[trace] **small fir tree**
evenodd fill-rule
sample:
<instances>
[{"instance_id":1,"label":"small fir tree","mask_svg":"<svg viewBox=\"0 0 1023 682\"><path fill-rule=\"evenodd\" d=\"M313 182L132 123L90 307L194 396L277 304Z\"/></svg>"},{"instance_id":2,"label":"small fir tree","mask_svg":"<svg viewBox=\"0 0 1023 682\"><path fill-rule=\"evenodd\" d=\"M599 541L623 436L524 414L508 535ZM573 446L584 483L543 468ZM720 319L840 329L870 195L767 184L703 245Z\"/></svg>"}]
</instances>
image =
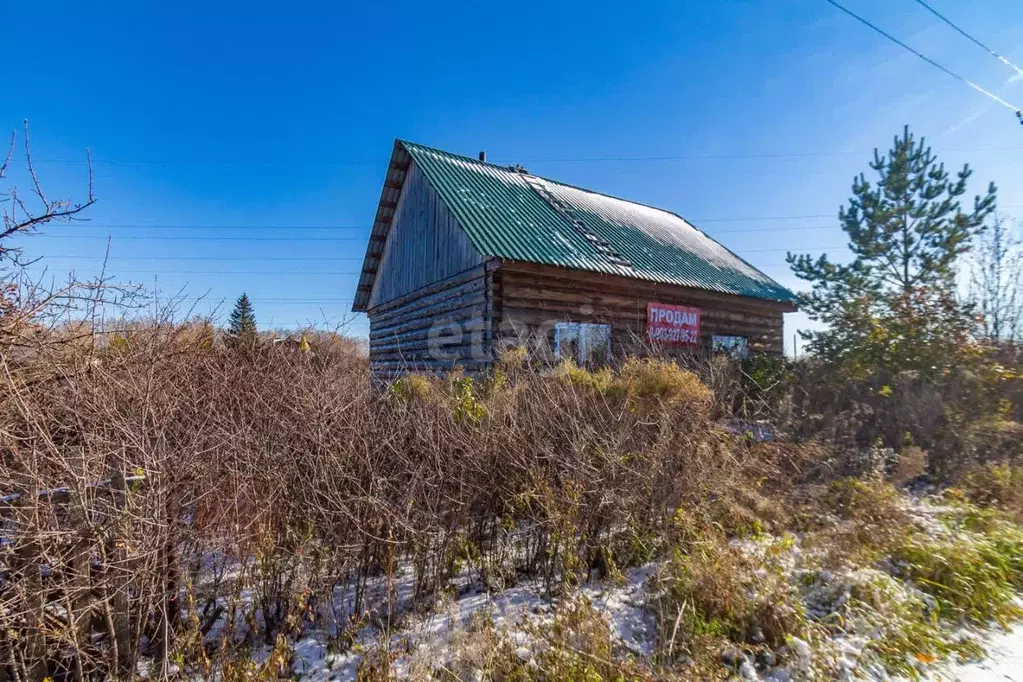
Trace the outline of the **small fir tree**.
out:
<instances>
[{"instance_id":1,"label":"small fir tree","mask_svg":"<svg viewBox=\"0 0 1023 682\"><path fill-rule=\"evenodd\" d=\"M255 347L257 339L257 327L253 309L247 294L243 293L238 299L230 316L227 334L227 339L230 346L237 349L250 350Z\"/></svg>"},{"instance_id":2,"label":"small fir tree","mask_svg":"<svg viewBox=\"0 0 1023 682\"><path fill-rule=\"evenodd\" d=\"M907 127L885 156L876 151L870 167L878 174L873 184L862 173L854 179L849 206L840 208L839 218L853 256L851 263L843 265L832 262L825 254L817 258L789 253L787 260L798 277L810 283L812 289L800 296L801 309L813 320L826 324L824 331L802 332L810 351L842 365L854 375L864 376L883 370L895 372L908 369L924 371L942 370L958 364L974 346L971 339L976 320L969 305L962 304L957 295L957 267L959 258L969 250L973 238L982 231L985 220L995 210L996 188L990 183L985 196L974 197L972 210L963 211L960 201L972 172L967 165L952 178L922 139L916 141Z\"/></svg>"}]
</instances>

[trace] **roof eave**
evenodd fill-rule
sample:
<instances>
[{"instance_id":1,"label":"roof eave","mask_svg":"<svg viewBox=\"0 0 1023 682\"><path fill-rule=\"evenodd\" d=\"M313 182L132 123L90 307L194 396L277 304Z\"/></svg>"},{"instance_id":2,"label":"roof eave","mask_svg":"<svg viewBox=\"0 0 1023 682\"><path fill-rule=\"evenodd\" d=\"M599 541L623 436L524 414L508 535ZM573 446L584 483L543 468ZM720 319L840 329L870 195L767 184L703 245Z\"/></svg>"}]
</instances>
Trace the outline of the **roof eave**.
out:
<instances>
[{"instance_id":1,"label":"roof eave","mask_svg":"<svg viewBox=\"0 0 1023 682\"><path fill-rule=\"evenodd\" d=\"M401 141L396 138L382 188L377 210L368 242L352 308L352 312L366 312L382 257L397 205L412 158L404 147Z\"/></svg>"}]
</instances>

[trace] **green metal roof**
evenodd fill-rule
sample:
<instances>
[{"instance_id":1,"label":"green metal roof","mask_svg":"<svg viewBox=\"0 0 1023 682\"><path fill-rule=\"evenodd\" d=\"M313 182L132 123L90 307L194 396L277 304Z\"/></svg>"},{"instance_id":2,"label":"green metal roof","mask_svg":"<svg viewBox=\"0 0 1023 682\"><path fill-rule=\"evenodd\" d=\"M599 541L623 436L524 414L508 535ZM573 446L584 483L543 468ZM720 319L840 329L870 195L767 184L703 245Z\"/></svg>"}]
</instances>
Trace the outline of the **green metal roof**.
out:
<instances>
[{"instance_id":1,"label":"green metal roof","mask_svg":"<svg viewBox=\"0 0 1023 682\"><path fill-rule=\"evenodd\" d=\"M407 142L399 141L450 209L478 251L485 256L585 270L776 301L794 302L793 294L674 213L533 176L520 169L499 166Z\"/></svg>"}]
</instances>

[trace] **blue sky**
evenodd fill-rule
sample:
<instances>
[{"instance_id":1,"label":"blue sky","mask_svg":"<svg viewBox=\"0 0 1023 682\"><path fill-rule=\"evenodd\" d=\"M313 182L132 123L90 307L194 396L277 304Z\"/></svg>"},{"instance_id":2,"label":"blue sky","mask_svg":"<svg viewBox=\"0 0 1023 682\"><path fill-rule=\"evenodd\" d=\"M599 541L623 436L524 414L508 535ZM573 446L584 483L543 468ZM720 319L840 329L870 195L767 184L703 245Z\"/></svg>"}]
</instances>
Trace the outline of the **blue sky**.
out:
<instances>
[{"instance_id":1,"label":"blue sky","mask_svg":"<svg viewBox=\"0 0 1023 682\"><path fill-rule=\"evenodd\" d=\"M1023 217L1023 129L1010 112L912 56L821 0L525 3L69 3L0 1L6 70L0 96L1 123L13 128L29 117L39 174L51 195L84 192L84 148L93 150L97 199L87 225L52 227L25 246L55 275L94 273L111 237L110 273L190 297L208 294L198 311L247 290L262 327L345 320L393 139L400 137L472 156L485 149L491 161L524 164L531 172L677 211L785 285L799 287L784 265L785 249L843 254L836 217L856 173L908 122L952 168L968 160L975 170L975 190L993 179L1005 213ZM1016 103L1023 103L1023 86L1008 69L910 0L844 0L845 4L936 60ZM930 0L936 8L1017 63L1023 62L1023 6L1016 0ZM788 320L788 336L806 321L796 314ZM366 320L356 316L349 329L365 334Z\"/></svg>"}]
</instances>

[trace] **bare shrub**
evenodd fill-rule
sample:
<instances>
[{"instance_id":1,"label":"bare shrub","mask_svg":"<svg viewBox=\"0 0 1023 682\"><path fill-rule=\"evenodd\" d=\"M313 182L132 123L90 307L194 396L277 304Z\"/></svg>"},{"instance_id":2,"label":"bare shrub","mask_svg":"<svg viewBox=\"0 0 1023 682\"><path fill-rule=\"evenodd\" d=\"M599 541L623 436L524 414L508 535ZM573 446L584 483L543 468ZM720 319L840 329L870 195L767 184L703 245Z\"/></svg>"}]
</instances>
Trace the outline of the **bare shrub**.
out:
<instances>
[{"instance_id":1,"label":"bare shrub","mask_svg":"<svg viewBox=\"0 0 1023 682\"><path fill-rule=\"evenodd\" d=\"M966 500L982 507L995 507L1009 512L1018 520L1023 520L1023 468L1005 463L988 463L977 467L964 478L955 491Z\"/></svg>"},{"instance_id":2,"label":"bare shrub","mask_svg":"<svg viewBox=\"0 0 1023 682\"><path fill-rule=\"evenodd\" d=\"M825 485L807 487L800 491L798 527L805 531L813 531L808 537L808 544L819 551L825 564L833 566L848 565L871 565L900 545L916 525L907 511L898 492L891 484L877 479L867 480L848 477L835 480Z\"/></svg>"},{"instance_id":3,"label":"bare shrub","mask_svg":"<svg viewBox=\"0 0 1023 682\"><path fill-rule=\"evenodd\" d=\"M896 465L890 475L890 480L897 485L903 485L919 478L927 472L928 466L928 455L922 448L910 445L903 448L898 454Z\"/></svg>"},{"instance_id":4,"label":"bare shrub","mask_svg":"<svg viewBox=\"0 0 1023 682\"><path fill-rule=\"evenodd\" d=\"M771 478L780 464L710 426L709 392L694 375L669 362L639 361L608 377L607 390L594 390L595 381L511 368L488 377L408 378L381 392L373 387L365 358L357 352L303 353L277 346L244 356L223 349L206 323L171 324L157 319L92 330L97 341L48 358L56 380L44 383L17 381L38 358L4 353L7 372L0 478L4 491L19 495L7 509L3 631L18 634L0 643L9 670L25 677L124 675L143 657L165 671L176 661L212 674L209 665L228 665L238 647L272 646L312 626L333 634L340 647L366 622L390 632L413 604L430 604L456 577L490 585L510 585L522 575L537 576L551 592L653 557L676 508L716 499L750 500L744 492ZM412 570L411 593L399 590L398 577Z\"/></svg>"},{"instance_id":5,"label":"bare shrub","mask_svg":"<svg viewBox=\"0 0 1023 682\"><path fill-rule=\"evenodd\" d=\"M956 482L978 462L1015 458L1021 452L1018 438L1014 438L1015 420L1023 404L1019 372L984 356L944 374L928 377L912 371L886 375L882 372L866 381L851 380L833 366L818 360L802 361L793 365L789 385L790 405L779 409L776 424L796 440L816 440L837 445L850 454L862 454L871 449L889 448L900 452L911 445L927 452L927 475L936 483Z\"/></svg>"}]
</instances>

